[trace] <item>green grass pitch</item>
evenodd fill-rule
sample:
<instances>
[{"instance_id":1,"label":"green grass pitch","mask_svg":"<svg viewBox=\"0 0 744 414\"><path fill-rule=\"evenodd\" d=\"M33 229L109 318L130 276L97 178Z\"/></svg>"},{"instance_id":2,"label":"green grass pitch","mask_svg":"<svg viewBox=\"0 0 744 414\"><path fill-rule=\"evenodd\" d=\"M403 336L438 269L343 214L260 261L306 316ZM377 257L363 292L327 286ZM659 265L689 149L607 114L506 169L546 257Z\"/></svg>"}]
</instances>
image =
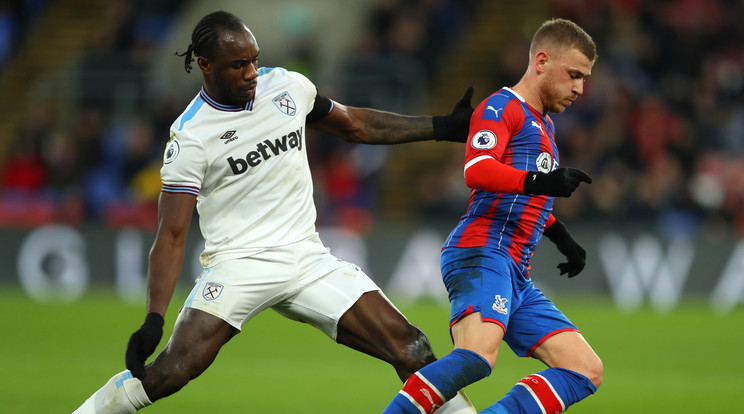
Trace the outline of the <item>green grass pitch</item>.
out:
<instances>
[{"instance_id":1,"label":"green grass pitch","mask_svg":"<svg viewBox=\"0 0 744 414\"><path fill-rule=\"evenodd\" d=\"M705 301L686 300L679 309L665 315L646 310L626 314L617 312L608 299L597 297L586 299L562 297L554 301L580 327L605 364L604 386L597 393L569 410L573 413L741 413L741 394L744 388L744 308L724 316L713 313ZM339 346L309 326L291 322L270 311L251 321L243 332L227 344L211 368L178 393L143 411L153 413L344 413L379 413L401 386L392 369L381 362ZM145 311L143 305L126 305L109 292L88 293L84 300L71 304L35 304L14 288L4 287L0 310L0 410L4 413L69 413L114 374L124 368L124 349L130 333L140 325ZM540 362L517 358L504 346L499 361L490 377L465 389L479 410L501 397L520 377L542 369ZM403 312L428 334L438 355L445 355L451 348L447 327L448 305L426 301L413 304L398 304ZM187 292L179 292L166 318L166 338L169 333L178 307Z\"/></svg>"}]
</instances>

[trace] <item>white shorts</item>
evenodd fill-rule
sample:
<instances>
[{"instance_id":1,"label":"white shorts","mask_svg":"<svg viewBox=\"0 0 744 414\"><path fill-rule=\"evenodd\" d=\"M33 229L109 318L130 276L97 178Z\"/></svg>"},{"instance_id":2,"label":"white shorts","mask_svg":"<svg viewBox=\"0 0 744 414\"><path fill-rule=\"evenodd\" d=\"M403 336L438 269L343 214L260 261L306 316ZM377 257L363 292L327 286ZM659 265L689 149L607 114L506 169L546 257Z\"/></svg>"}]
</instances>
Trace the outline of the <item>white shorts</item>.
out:
<instances>
[{"instance_id":1,"label":"white shorts","mask_svg":"<svg viewBox=\"0 0 744 414\"><path fill-rule=\"evenodd\" d=\"M269 249L253 256L238 259L226 260L204 270L186 301L183 307L198 309L222 319L239 330L253 317L269 307L288 318L310 324L336 340L338 319L366 292L381 290L359 267L334 257L316 236L303 241L283 247Z\"/></svg>"}]
</instances>

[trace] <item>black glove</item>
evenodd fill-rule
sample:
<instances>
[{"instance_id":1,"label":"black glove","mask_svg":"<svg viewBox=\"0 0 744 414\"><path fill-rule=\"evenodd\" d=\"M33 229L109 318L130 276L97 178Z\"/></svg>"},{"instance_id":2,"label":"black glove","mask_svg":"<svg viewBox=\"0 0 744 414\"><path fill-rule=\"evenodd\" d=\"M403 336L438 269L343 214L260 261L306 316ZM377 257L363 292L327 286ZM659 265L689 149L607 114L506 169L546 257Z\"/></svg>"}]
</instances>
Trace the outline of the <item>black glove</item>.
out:
<instances>
[{"instance_id":1,"label":"black glove","mask_svg":"<svg viewBox=\"0 0 744 414\"><path fill-rule=\"evenodd\" d=\"M471 99L475 88L471 86L460 100L455 105L451 113L443 116L434 116L432 120L433 124L433 137L438 141L466 142L468 136L470 119L474 109L471 105Z\"/></svg>"},{"instance_id":2,"label":"black glove","mask_svg":"<svg viewBox=\"0 0 744 414\"><path fill-rule=\"evenodd\" d=\"M586 260L586 252L572 237L562 222L556 220L553 224L544 231L544 235L553 242L555 243L559 251L567 258L566 262L557 265L561 275L567 273L570 279L582 271L585 266Z\"/></svg>"},{"instance_id":3,"label":"black glove","mask_svg":"<svg viewBox=\"0 0 744 414\"><path fill-rule=\"evenodd\" d=\"M532 172L528 172L523 185L525 194L544 195L556 197L568 197L574 192L581 182L592 183L591 177L582 171L577 169L569 168L559 168L548 173Z\"/></svg>"},{"instance_id":4,"label":"black glove","mask_svg":"<svg viewBox=\"0 0 744 414\"><path fill-rule=\"evenodd\" d=\"M164 321L163 317L160 314L153 312L148 313L142 326L130 336L125 356L125 361L127 369L131 372L133 376L141 380L145 379L145 369L144 364L148 357L152 354L162 338Z\"/></svg>"}]
</instances>

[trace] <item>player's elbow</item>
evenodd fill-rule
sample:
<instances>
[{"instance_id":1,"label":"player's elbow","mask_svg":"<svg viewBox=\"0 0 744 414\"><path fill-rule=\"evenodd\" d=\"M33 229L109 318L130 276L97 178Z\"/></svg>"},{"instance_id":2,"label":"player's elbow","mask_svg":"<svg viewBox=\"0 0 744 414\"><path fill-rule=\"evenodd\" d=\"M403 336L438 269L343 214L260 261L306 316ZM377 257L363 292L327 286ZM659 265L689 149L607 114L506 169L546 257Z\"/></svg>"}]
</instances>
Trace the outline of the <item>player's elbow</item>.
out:
<instances>
[{"instance_id":1,"label":"player's elbow","mask_svg":"<svg viewBox=\"0 0 744 414\"><path fill-rule=\"evenodd\" d=\"M468 170L465 170L464 179L465 177L465 183L468 188L475 189L483 189L486 183L483 180L483 176L478 174L473 173Z\"/></svg>"},{"instance_id":2,"label":"player's elbow","mask_svg":"<svg viewBox=\"0 0 744 414\"><path fill-rule=\"evenodd\" d=\"M598 388L602 384L603 378L603 364L600 358L596 357L596 358L592 360L588 367L586 374L587 378Z\"/></svg>"}]
</instances>

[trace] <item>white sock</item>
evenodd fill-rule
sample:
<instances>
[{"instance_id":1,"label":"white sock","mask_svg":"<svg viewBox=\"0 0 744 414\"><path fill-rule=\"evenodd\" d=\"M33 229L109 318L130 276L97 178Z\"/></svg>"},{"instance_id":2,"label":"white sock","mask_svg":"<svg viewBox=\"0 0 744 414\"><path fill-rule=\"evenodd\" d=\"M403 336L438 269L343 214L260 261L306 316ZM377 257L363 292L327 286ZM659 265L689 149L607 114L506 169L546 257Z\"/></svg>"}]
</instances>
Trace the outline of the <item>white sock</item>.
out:
<instances>
[{"instance_id":1,"label":"white sock","mask_svg":"<svg viewBox=\"0 0 744 414\"><path fill-rule=\"evenodd\" d=\"M138 410L152 404L143 388L140 380L135 377L127 370L113 376L110 380L83 403L73 414L134 414Z\"/></svg>"},{"instance_id":2,"label":"white sock","mask_svg":"<svg viewBox=\"0 0 744 414\"><path fill-rule=\"evenodd\" d=\"M477 414L477 411L473 405L461 389L456 396L445 403L442 407L437 410L437 414Z\"/></svg>"}]
</instances>

